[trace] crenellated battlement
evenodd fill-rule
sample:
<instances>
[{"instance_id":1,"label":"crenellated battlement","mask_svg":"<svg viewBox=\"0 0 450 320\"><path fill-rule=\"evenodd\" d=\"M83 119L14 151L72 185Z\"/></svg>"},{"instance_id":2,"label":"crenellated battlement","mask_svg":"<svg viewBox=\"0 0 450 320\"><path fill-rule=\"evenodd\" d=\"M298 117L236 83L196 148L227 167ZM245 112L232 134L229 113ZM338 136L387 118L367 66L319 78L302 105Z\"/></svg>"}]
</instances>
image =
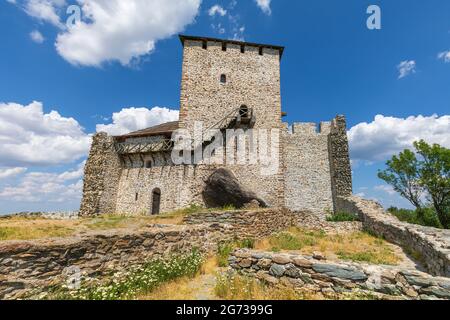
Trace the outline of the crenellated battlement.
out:
<instances>
[{"instance_id":1,"label":"crenellated battlement","mask_svg":"<svg viewBox=\"0 0 450 320\"><path fill-rule=\"evenodd\" d=\"M331 130L332 122L320 122L319 124L313 123L294 122L292 126L292 129L289 133L293 135L307 136L322 135L326 135L330 134Z\"/></svg>"}]
</instances>

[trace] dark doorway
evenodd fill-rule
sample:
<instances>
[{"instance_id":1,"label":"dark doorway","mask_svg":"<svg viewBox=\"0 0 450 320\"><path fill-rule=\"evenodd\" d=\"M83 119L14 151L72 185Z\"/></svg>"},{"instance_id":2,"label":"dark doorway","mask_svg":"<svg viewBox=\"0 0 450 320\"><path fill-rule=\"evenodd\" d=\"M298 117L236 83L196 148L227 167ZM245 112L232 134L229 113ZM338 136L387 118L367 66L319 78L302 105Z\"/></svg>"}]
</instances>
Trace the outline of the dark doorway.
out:
<instances>
[{"instance_id":1,"label":"dark doorway","mask_svg":"<svg viewBox=\"0 0 450 320\"><path fill-rule=\"evenodd\" d=\"M152 195L152 208L151 213L152 215L156 215L160 214L160 210L161 194L161 190L158 188L157 188L153 190Z\"/></svg>"}]
</instances>

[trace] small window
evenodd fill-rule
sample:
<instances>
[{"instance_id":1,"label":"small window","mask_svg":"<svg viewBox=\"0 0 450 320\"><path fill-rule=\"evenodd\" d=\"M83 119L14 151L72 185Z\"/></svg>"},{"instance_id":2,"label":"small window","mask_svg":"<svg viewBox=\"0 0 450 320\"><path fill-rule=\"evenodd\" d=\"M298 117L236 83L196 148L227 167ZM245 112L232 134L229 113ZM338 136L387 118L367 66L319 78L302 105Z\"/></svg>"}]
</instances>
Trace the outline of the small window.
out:
<instances>
[{"instance_id":1,"label":"small window","mask_svg":"<svg viewBox=\"0 0 450 320\"><path fill-rule=\"evenodd\" d=\"M208 42L204 41L202 43L202 48L206 50L207 48L207 43Z\"/></svg>"},{"instance_id":2,"label":"small window","mask_svg":"<svg viewBox=\"0 0 450 320\"><path fill-rule=\"evenodd\" d=\"M147 161L145 165L146 168L152 168L153 166L152 161Z\"/></svg>"},{"instance_id":3,"label":"small window","mask_svg":"<svg viewBox=\"0 0 450 320\"><path fill-rule=\"evenodd\" d=\"M139 194L137 193L135 193L135 201L138 201L139 197Z\"/></svg>"},{"instance_id":4,"label":"small window","mask_svg":"<svg viewBox=\"0 0 450 320\"><path fill-rule=\"evenodd\" d=\"M227 80L225 73L224 75L223 73L220 77L220 82L223 84L225 84Z\"/></svg>"},{"instance_id":5,"label":"small window","mask_svg":"<svg viewBox=\"0 0 450 320\"><path fill-rule=\"evenodd\" d=\"M263 48L261 47L259 47L259 55L261 55L262 57L263 53Z\"/></svg>"},{"instance_id":6,"label":"small window","mask_svg":"<svg viewBox=\"0 0 450 320\"><path fill-rule=\"evenodd\" d=\"M243 45L241 45L241 53L245 53L245 46Z\"/></svg>"},{"instance_id":7,"label":"small window","mask_svg":"<svg viewBox=\"0 0 450 320\"><path fill-rule=\"evenodd\" d=\"M239 110L239 115L244 118L249 117L249 109L246 105L242 105Z\"/></svg>"},{"instance_id":8,"label":"small window","mask_svg":"<svg viewBox=\"0 0 450 320\"><path fill-rule=\"evenodd\" d=\"M227 51L227 45L224 41L222 44L222 51Z\"/></svg>"}]
</instances>

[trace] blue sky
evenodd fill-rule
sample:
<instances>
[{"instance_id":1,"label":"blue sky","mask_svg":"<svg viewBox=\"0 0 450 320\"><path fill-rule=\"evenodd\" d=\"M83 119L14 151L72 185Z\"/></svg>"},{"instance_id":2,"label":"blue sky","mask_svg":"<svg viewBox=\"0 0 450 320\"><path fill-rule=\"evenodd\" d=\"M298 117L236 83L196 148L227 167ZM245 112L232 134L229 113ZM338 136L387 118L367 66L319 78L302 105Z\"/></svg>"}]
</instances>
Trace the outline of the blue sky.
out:
<instances>
[{"instance_id":1,"label":"blue sky","mask_svg":"<svg viewBox=\"0 0 450 320\"><path fill-rule=\"evenodd\" d=\"M201 35L283 45L286 49L282 62L282 104L289 122L317 122L331 119L337 114L347 115L354 176L354 192L380 201L385 205L408 206L406 202L399 198L375 176L389 156L411 145L412 141L421 138L450 147L450 2L446 0L420 1L415 0L377 1L348 0L344 1L325 0L303 1L273 0L170 0L153 1L148 6L145 0L129 0L140 9L138 15L117 0L0 0L0 35L3 43L0 52L0 212L31 210L77 210L82 184L82 167L89 145L89 135L101 127L115 133L175 118L179 103L182 50L177 34ZM67 6L81 5L82 26L70 30L65 27ZM381 8L381 30L369 30L366 26L368 6L374 4ZM99 17L99 7L105 8L106 16Z\"/></svg>"}]
</instances>

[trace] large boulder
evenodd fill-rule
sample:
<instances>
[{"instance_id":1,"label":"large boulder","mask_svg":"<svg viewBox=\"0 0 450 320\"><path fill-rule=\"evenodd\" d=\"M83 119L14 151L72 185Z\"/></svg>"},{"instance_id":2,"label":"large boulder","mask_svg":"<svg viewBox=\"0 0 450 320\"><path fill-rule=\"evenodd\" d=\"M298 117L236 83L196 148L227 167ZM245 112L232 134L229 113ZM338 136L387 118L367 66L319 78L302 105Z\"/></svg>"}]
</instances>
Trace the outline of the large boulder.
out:
<instances>
[{"instance_id":1,"label":"large boulder","mask_svg":"<svg viewBox=\"0 0 450 320\"><path fill-rule=\"evenodd\" d=\"M239 182L232 172L224 168L220 168L213 173L206 181L206 185L202 193L206 205L211 208L223 207L228 205L232 205L237 208L242 208L248 204L258 202L260 207L267 207L267 204L261 199L257 197L255 193L245 189Z\"/></svg>"}]
</instances>

